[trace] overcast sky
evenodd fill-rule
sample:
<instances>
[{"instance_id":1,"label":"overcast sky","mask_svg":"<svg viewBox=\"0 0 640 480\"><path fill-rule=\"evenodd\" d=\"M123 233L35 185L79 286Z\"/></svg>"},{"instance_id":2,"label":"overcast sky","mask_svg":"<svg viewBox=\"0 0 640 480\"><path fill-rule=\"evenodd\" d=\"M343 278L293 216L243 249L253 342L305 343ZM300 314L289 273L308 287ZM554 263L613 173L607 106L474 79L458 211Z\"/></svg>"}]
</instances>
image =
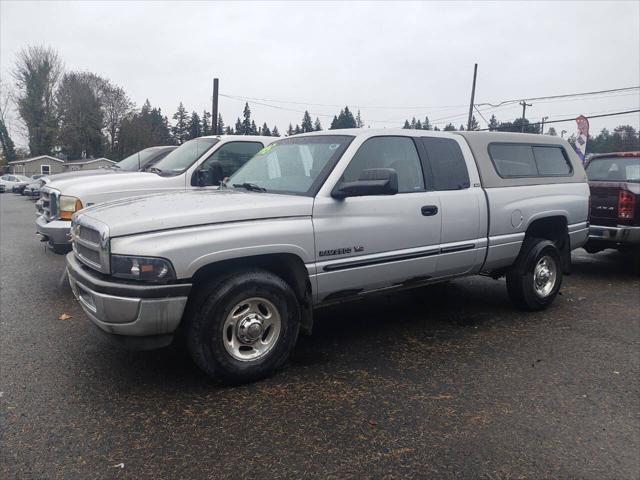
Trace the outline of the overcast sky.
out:
<instances>
[{"instance_id":1,"label":"overcast sky","mask_svg":"<svg viewBox=\"0 0 640 480\"><path fill-rule=\"evenodd\" d=\"M276 125L284 133L289 123L299 123L306 108L327 127L339 107L315 105L348 105L354 110L360 108L365 125L373 127L400 127L406 118L427 116L437 125L466 123L474 61L479 64L476 103L609 89L640 85L640 2L594 2L402 3L398 2L320 3L97 2L0 2L0 69L3 80L7 80L17 51L28 45L49 45L58 50L68 70L88 70L108 78L125 89L139 107L147 98L170 118L181 100L189 111L211 110L211 85L214 75L220 78L220 93L255 98L278 109L249 101L256 124ZM526 114L532 122L544 116L554 119L640 108L640 96L635 92L559 101L533 101ZM640 128L640 114L591 120L591 132L625 123ZM222 97L219 108L227 125L241 115L244 102ZM521 106L484 110L487 120L493 112L499 120L512 120L521 114ZM576 131L574 122L553 125L559 130Z\"/></svg>"}]
</instances>

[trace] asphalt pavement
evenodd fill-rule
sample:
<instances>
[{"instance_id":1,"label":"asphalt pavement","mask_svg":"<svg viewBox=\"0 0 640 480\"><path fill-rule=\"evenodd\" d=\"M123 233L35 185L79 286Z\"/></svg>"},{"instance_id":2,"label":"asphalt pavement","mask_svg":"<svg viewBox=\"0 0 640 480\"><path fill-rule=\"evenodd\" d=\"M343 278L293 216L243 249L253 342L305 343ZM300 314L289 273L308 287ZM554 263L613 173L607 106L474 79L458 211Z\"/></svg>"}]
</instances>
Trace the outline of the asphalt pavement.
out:
<instances>
[{"instance_id":1,"label":"asphalt pavement","mask_svg":"<svg viewBox=\"0 0 640 480\"><path fill-rule=\"evenodd\" d=\"M47 251L35 236L33 201L9 193L0 195L0 477L4 479L291 478L433 478L534 479L547 478L640 479L640 274L629 259L611 250L592 256L581 250L573 253L574 273L566 278L560 295L548 311L526 314L511 307L503 280L475 277L318 311L314 336L301 338L285 368L268 380L240 387L221 387L200 373L181 347L148 352L129 352L115 349L87 320L72 295L64 274L64 258Z\"/></svg>"}]
</instances>

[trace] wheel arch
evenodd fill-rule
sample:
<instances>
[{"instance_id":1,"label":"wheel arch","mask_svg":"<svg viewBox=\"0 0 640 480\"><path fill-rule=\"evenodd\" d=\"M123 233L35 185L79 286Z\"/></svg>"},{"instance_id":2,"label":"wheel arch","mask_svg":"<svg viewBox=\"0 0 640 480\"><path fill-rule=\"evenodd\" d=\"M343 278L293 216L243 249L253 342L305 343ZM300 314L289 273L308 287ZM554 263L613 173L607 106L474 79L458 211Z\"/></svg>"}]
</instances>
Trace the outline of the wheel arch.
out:
<instances>
[{"instance_id":1,"label":"wheel arch","mask_svg":"<svg viewBox=\"0 0 640 480\"><path fill-rule=\"evenodd\" d=\"M537 217L530 220L525 232L525 240L528 238L541 238L549 240L555 243L561 253L562 265L563 272L567 274L570 273L571 256L571 247L568 229L568 220L566 212L554 212L551 214ZM521 250L521 254L524 246L524 241Z\"/></svg>"},{"instance_id":2,"label":"wheel arch","mask_svg":"<svg viewBox=\"0 0 640 480\"><path fill-rule=\"evenodd\" d=\"M266 270L278 276L290 285L299 301L301 309L301 328L304 333L311 334L313 326L312 301L312 287L308 271L301 257L291 253L267 253L269 254L254 255L220 260L202 266L192 275L192 280L195 287L204 283L216 276L222 276L237 270L245 268L257 268Z\"/></svg>"}]
</instances>

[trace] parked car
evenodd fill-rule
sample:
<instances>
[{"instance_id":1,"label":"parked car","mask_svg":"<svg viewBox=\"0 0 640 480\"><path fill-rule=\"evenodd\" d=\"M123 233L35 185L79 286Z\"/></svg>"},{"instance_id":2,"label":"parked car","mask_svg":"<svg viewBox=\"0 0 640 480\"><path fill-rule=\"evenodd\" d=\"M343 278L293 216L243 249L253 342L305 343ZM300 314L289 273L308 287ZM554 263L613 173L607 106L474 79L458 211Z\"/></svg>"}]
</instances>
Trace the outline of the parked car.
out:
<instances>
[{"instance_id":1,"label":"parked car","mask_svg":"<svg viewBox=\"0 0 640 480\"><path fill-rule=\"evenodd\" d=\"M94 169L73 171L50 175L41 177L41 185L55 181L73 179L81 177L93 176L121 172L140 171L144 171L152 166L178 147L176 146L158 146L147 148L133 154L113 165L109 167Z\"/></svg>"},{"instance_id":2,"label":"parked car","mask_svg":"<svg viewBox=\"0 0 640 480\"><path fill-rule=\"evenodd\" d=\"M2 183L0 183L0 193L4 193L5 191L5 185Z\"/></svg>"},{"instance_id":3,"label":"parked car","mask_svg":"<svg viewBox=\"0 0 640 480\"><path fill-rule=\"evenodd\" d=\"M93 177L67 178L53 181L41 187L41 197L36 204L39 215L36 221L36 228L42 239L57 253L66 253L70 248L69 230L73 213L85 207L113 200L153 193L168 192L190 188L217 186L223 178L230 175L263 147L276 139L272 137L245 136L209 136L190 140L168 154L157 163L143 171L129 171L113 175L101 175Z\"/></svg>"},{"instance_id":4,"label":"parked car","mask_svg":"<svg viewBox=\"0 0 640 480\"><path fill-rule=\"evenodd\" d=\"M268 376L285 362L300 332L312 332L314 307L481 273L495 277L506 275L507 292L517 306L529 310L545 309L553 301L570 266L570 251L586 243L589 189L582 163L568 143L557 137L512 133L353 129L311 133L284 138L264 148L217 190L201 190L140 197L86 208L73 216L73 251L65 257L72 290L90 320L117 340L132 347L151 348L168 345L180 327L195 362L209 375L235 384Z\"/></svg>"},{"instance_id":5,"label":"parked car","mask_svg":"<svg viewBox=\"0 0 640 480\"><path fill-rule=\"evenodd\" d=\"M30 180L27 176L12 174L5 174L0 177L0 184L5 187L4 191L14 191L13 188L30 182Z\"/></svg>"},{"instance_id":6,"label":"parked car","mask_svg":"<svg viewBox=\"0 0 640 480\"><path fill-rule=\"evenodd\" d=\"M589 241L585 247L588 252L593 253L609 248L615 248L623 251L628 250L640 251L640 151L596 154L590 157L585 167L589 181L591 191Z\"/></svg>"},{"instance_id":7,"label":"parked car","mask_svg":"<svg viewBox=\"0 0 640 480\"><path fill-rule=\"evenodd\" d=\"M22 192L22 195L30 197L33 199L37 199L39 197L40 193L41 183L38 179L26 185Z\"/></svg>"}]
</instances>

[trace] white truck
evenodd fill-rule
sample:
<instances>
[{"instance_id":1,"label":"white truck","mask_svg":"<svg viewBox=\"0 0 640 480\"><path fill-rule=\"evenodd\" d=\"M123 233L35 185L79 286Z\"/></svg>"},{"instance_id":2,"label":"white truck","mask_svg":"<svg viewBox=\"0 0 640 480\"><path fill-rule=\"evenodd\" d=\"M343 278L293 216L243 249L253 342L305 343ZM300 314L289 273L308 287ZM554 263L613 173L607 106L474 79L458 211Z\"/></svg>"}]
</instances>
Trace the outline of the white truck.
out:
<instances>
[{"instance_id":1,"label":"white truck","mask_svg":"<svg viewBox=\"0 0 640 480\"><path fill-rule=\"evenodd\" d=\"M567 142L557 137L510 133L480 132L441 133L415 130L380 130L357 129L310 133L282 139L262 149L217 191L189 191L124 200L84 209L73 217L73 250L66 258L71 288L90 320L114 339L140 349L166 346L181 332L195 361L209 376L232 383L251 381L269 375L285 362L301 331L311 333L314 308L378 293L416 287L469 275L506 276L507 291L516 305L527 310L548 308L561 287L563 275L570 267L570 251L583 245L588 237L589 186L581 162Z\"/></svg>"},{"instance_id":2,"label":"white truck","mask_svg":"<svg viewBox=\"0 0 640 480\"><path fill-rule=\"evenodd\" d=\"M135 168L131 171L121 172L116 175L101 175L79 178L73 176L54 179L40 188L40 199L35 203L38 216L36 220L36 231L55 253L67 253L70 249L70 228L72 215L85 207L113 200L154 193L180 191L191 188L216 187L220 181L234 172L258 151L273 141L275 137L249 136L207 136L188 141L176 149L171 151L158 162L142 171ZM134 159L129 162L136 163Z\"/></svg>"}]
</instances>

